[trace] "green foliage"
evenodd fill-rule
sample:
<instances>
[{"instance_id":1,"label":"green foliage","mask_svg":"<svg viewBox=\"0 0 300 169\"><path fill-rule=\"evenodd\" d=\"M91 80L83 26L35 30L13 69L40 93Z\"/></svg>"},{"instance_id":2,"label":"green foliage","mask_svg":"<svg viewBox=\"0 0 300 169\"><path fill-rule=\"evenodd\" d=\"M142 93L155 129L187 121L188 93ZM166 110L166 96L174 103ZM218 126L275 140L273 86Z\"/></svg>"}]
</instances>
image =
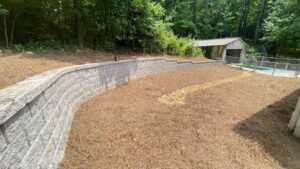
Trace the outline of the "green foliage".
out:
<instances>
[{"instance_id":1,"label":"green foliage","mask_svg":"<svg viewBox=\"0 0 300 169\"><path fill-rule=\"evenodd\" d=\"M70 52L74 52L78 50L78 47L76 45L68 44L69 45L65 45L63 49L66 51Z\"/></svg>"},{"instance_id":2,"label":"green foliage","mask_svg":"<svg viewBox=\"0 0 300 169\"><path fill-rule=\"evenodd\" d=\"M277 42L280 46L300 48L300 14L299 10L300 8L300 4L298 0L287 0L283 1L277 0L275 1L270 1L270 12L268 17L265 21L264 25L265 35L263 39L270 42Z\"/></svg>"},{"instance_id":3,"label":"green foliage","mask_svg":"<svg viewBox=\"0 0 300 169\"><path fill-rule=\"evenodd\" d=\"M43 44L40 42L29 41L25 46L26 46L26 48L32 51L43 50L45 49Z\"/></svg>"},{"instance_id":4,"label":"green foliage","mask_svg":"<svg viewBox=\"0 0 300 169\"><path fill-rule=\"evenodd\" d=\"M201 49L196 47L188 46L187 46L185 50L185 55L187 56L200 57L204 57L204 56Z\"/></svg>"},{"instance_id":5,"label":"green foliage","mask_svg":"<svg viewBox=\"0 0 300 169\"><path fill-rule=\"evenodd\" d=\"M58 50L62 48L61 42L60 44L58 41L53 40L49 40L43 43L44 48L49 49L53 49Z\"/></svg>"},{"instance_id":6,"label":"green foliage","mask_svg":"<svg viewBox=\"0 0 300 169\"><path fill-rule=\"evenodd\" d=\"M5 9L0 3L0 15L6 15L10 12L6 9Z\"/></svg>"},{"instance_id":7,"label":"green foliage","mask_svg":"<svg viewBox=\"0 0 300 169\"><path fill-rule=\"evenodd\" d=\"M40 50L51 49L59 50L63 48L60 42L53 40L49 40L47 41L42 42L38 41L37 42L31 41L30 41L24 46L28 49L34 51Z\"/></svg>"},{"instance_id":8,"label":"green foliage","mask_svg":"<svg viewBox=\"0 0 300 169\"><path fill-rule=\"evenodd\" d=\"M144 52L155 53L159 53L163 52L176 55L203 56L204 52L200 49L189 46L193 39L204 39L226 37L241 36L248 39L253 39L254 34L260 12L261 0L183 0L179 1L171 0L66 0L62 1L52 0L3 0L0 4L0 16L2 22L6 18L7 26L8 40L14 42L11 44L21 44L26 48L32 50L55 49L76 50L80 44L84 44L84 47L112 51L117 50L119 46L140 50ZM299 47L300 32L299 5L296 0L270 0L263 16L264 20L264 31L260 31L259 37L263 36L265 41L274 44L278 44L295 48ZM6 44L6 38L0 38L0 44ZM1 34L5 33L4 27L1 23L0 30ZM206 53L210 53L208 49Z\"/></svg>"},{"instance_id":9,"label":"green foliage","mask_svg":"<svg viewBox=\"0 0 300 169\"><path fill-rule=\"evenodd\" d=\"M300 59L300 48L280 48L280 51L279 51L277 56L270 54L270 57L274 57L287 58L291 58Z\"/></svg>"},{"instance_id":10,"label":"green foliage","mask_svg":"<svg viewBox=\"0 0 300 169\"><path fill-rule=\"evenodd\" d=\"M194 40L182 38L172 38L167 48L169 54L176 55L187 56L200 57L204 57L204 55L201 49L200 48L191 46L191 42Z\"/></svg>"},{"instance_id":11,"label":"green foliage","mask_svg":"<svg viewBox=\"0 0 300 169\"><path fill-rule=\"evenodd\" d=\"M31 51L37 51L49 49L62 50L62 49L66 51L73 52L77 51L78 49L77 45L71 44L71 43L66 45L62 45L62 44L58 42L53 40L48 40L50 41L40 42L29 41L24 47L20 45L16 45L23 48L20 49L24 50L25 48ZM16 46L15 44L14 46Z\"/></svg>"},{"instance_id":12,"label":"green foliage","mask_svg":"<svg viewBox=\"0 0 300 169\"><path fill-rule=\"evenodd\" d=\"M255 55L259 54L257 50L253 47L252 46L248 46L246 50L246 53L249 54L254 55L255 53Z\"/></svg>"},{"instance_id":13,"label":"green foliage","mask_svg":"<svg viewBox=\"0 0 300 169\"><path fill-rule=\"evenodd\" d=\"M23 45L19 44L14 44L13 47L14 50L18 52L20 52L24 50L24 49Z\"/></svg>"}]
</instances>

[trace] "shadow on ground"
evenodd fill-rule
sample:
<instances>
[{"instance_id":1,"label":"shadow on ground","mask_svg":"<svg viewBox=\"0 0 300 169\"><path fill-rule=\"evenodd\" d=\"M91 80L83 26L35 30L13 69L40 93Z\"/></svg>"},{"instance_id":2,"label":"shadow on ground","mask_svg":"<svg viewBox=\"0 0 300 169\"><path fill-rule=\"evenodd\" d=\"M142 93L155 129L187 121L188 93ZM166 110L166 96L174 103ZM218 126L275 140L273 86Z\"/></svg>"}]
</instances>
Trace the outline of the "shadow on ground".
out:
<instances>
[{"instance_id":1,"label":"shadow on ground","mask_svg":"<svg viewBox=\"0 0 300 169\"><path fill-rule=\"evenodd\" d=\"M287 96L276 102L264 108L251 117L242 121L235 125L233 130L244 137L260 144L264 151L272 157L277 160L280 165L285 168L300 168L300 139L293 137L287 126L290 119L291 115L294 110L296 106L297 101L300 95L300 87L299 89L291 93Z\"/></svg>"}]
</instances>

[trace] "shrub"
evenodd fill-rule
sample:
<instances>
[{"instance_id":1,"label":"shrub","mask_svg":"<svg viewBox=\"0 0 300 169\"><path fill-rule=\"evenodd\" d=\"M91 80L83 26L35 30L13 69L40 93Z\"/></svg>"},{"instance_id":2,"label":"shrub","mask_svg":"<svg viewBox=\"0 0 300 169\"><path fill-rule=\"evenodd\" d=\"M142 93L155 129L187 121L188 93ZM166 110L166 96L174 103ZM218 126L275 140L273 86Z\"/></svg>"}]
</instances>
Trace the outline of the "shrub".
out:
<instances>
[{"instance_id":1,"label":"shrub","mask_svg":"<svg viewBox=\"0 0 300 169\"><path fill-rule=\"evenodd\" d=\"M72 44L69 44L64 46L64 50L70 52L74 52L78 50L78 47L77 46Z\"/></svg>"},{"instance_id":2,"label":"shrub","mask_svg":"<svg viewBox=\"0 0 300 169\"><path fill-rule=\"evenodd\" d=\"M98 49L102 49L106 51L110 51L110 52L115 50L116 49L116 45L114 41L108 38L105 40L100 42L101 45L97 47Z\"/></svg>"},{"instance_id":3,"label":"shrub","mask_svg":"<svg viewBox=\"0 0 300 169\"><path fill-rule=\"evenodd\" d=\"M179 39L174 38L172 39L171 39L170 43L168 45L167 49L169 54L176 55L180 55L180 51L179 50L180 46L178 40Z\"/></svg>"},{"instance_id":4,"label":"shrub","mask_svg":"<svg viewBox=\"0 0 300 169\"><path fill-rule=\"evenodd\" d=\"M247 46L246 53L247 55L248 53L248 57L252 59L256 59L260 57L262 54L257 51L254 47L249 46L248 48Z\"/></svg>"},{"instance_id":5,"label":"shrub","mask_svg":"<svg viewBox=\"0 0 300 169\"><path fill-rule=\"evenodd\" d=\"M56 49L57 50L62 48L62 46L60 42L53 40L47 40L49 41L45 41L45 42L41 44L45 47L43 48L50 49Z\"/></svg>"},{"instance_id":6,"label":"shrub","mask_svg":"<svg viewBox=\"0 0 300 169\"><path fill-rule=\"evenodd\" d=\"M174 55L190 56L195 57L204 57L204 55L202 51L199 47L195 47L191 45L192 41L193 41L192 39L180 38L173 38L170 42L168 46L168 53Z\"/></svg>"},{"instance_id":7,"label":"shrub","mask_svg":"<svg viewBox=\"0 0 300 169\"><path fill-rule=\"evenodd\" d=\"M47 40L49 41L40 42L30 41L26 44L26 48L32 51L42 50L47 49L53 49L57 50L62 49L62 46L60 42L53 40Z\"/></svg>"},{"instance_id":8,"label":"shrub","mask_svg":"<svg viewBox=\"0 0 300 169\"><path fill-rule=\"evenodd\" d=\"M45 49L43 44L40 42L29 41L25 46L26 46L26 48L32 51L42 50Z\"/></svg>"},{"instance_id":9,"label":"shrub","mask_svg":"<svg viewBox=\"0 0 300 169\"><path fill-rule=\"evenodd\" d=\"M13 47L14 50L18 52L20 52L24 50L24 47L20 44L14 44Z\"/></svg>"},{"instance_id":10,"label":"shrub","mask_svg":"<svg viewBox=\"0 0 300 169\"><path fill-rule=\"evenodd\" d=\"M187 56L198 57L202 57L204 56L202 50L198 47L194 47L190 45L188 45L185 50L185 55Z\"/></svg>"}]
</instances>

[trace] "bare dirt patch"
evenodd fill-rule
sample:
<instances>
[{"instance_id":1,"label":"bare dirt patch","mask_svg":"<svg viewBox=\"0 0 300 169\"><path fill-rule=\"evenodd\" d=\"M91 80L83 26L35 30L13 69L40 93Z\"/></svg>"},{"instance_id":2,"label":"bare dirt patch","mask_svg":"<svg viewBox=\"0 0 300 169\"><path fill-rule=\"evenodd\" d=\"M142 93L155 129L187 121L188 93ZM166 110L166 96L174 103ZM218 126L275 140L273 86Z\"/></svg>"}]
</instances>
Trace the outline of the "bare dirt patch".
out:
<instances>
[{"instance_id":1,"label":"bare dirt patch","mask_svg":"<svg viewBox=\"0 0 300 169\"><path fill-rule=\"evenodd\" d=\"M101 62L114 60L114 53L110 53L102 52L87 50L81 50L83 51L75 52L51 51L47 51L35 52L31 55L26 54L25 52L21 53L16 53L5 56L0 57L0 89L4 88L19 82L31 76L36 75L45 71L67 66L81 64ZM157 57L162 56L167 57L173 59L181 59L179 60L187 59L198 60L196 61L207 60L204 58L198 58L176 57L165 55L145 55L134 53L121 53L117 55L122 59L129 59L149 57Z\"/></svg>"},{"instance_id":2,"label":"bare dirt patch","mask_svg":"<svg viewBox=\"0 0 300 169\"><path fill-rule=\"evenodd\" d=\"M187 95L184 105L170 105L159 102L159 97L185 87L236 76L240 76L243 72L239 70L225 66L209 67L165 73L141 78L121 87L102 93L84 103L75 114L68 144L65 155L60 167L65 168L256 168L299 168L300 148L300 140L293 137L287 127L288 122L300 93L300 79L275 77L255 74L251 76L232 83L228 83L203 90L199 90Z\"/></svg>"}]
</instances>

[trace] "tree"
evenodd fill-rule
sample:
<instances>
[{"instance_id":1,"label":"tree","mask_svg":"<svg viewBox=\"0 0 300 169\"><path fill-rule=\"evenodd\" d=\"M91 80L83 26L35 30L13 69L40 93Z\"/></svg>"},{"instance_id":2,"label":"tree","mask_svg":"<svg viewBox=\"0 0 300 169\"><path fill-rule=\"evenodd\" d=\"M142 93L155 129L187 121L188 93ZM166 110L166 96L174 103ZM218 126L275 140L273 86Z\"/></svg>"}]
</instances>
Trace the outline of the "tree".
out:
<instances>
[{"instance_id":1,"label":"tree","mask_svg":"<svg viewBox=\"0 0 300 169\"><path fill-rule=\"evenodd\" d=\"M299 44L299 7L298 0L288 0L284 1L276 0L269 0L271 4L267 5L268 0L149 0L2 0L0 9L1 21L0 30L4 35L0 40L0 44L5 44L8 49L15 43L31 46L35 48L49 48L60 49L69 45L96 49L113 50L120 48L138 49L147 52L160 52L169 50L183 55L186 47L182 44L187 44L191 38L199 39L220 38L225 37L240 36L246 39L251 39L256 42L261 36L268 43L275 43L279 45L292 46Z\"/></svg>"},{"instance_id":2,"label":"tree","mask_svg":"<svg viewBox=\"0 0 300 169\"><path fill-rule=\"evenodd\" d=\"M3 18L4 33L6 45L7 50L9 47L8 37L7 30L7 23L6 19L9 12L9 11L2 7L2 5L0 5L0 14Z\"/></svg>"},{"instance_id":3,"label":"tree","mask_svg":"<svg viewBox=\"0 0 300 169\"><path fill-rule=\"evenodd\" d=\"M83 40L82 33L83 35L82 26L82 4L81 0L73 0L74 5L75 17L75 22L77 33L77 40L79 48L82 49L83 47Z\"/></svg>"},{"instance_id":4,"label":"tree","mask_svg":"<svg viewBox=\"0 0 300 169\"><path fill-rule=\"evenodd\" d=\"M254 39L253 38L254 43L257 43L258 39L258 35L262 24L264 12L267 4L267 0L262 0L261 4L260 11L256 26L255 32Z\"/></svg>"},{"instance_id":5,"label":"tree","mask_svg":"<svg viewBox=\"0 0 300 169\"><path fill-rule=\"evenodd\" d=\"M16 24L17 21L28 3L22 0L8 0L6 1L5 2L3 8L2 6L2 11L5 11L6 9L6 13L2 14L3 16L4 29L5 33L6 45L7 48L11 48L14 38L14 32ZM10 35L8 38L8 24L10 27Z\"/></svg>"},{"instance_id":6,"label":"tree","mask_svg":"<svg viewBox=\"0 0 300 169\"><path fill-rule=\"evenodd\" d=\"M265 33L263 40L275 43L277 47L277 51L279 51L279 48L283 46L284 47L290 47L299 48L300 46L300 23L299 2L296 0L289 0L283 1L278 0L274 1L270 1L270 12L263 25L263 26Z\"/></svg>"},{"instance_id":7,"label":"tree","mask_svg":"<svg viewBox=\"0 0 300 169\"><path fill-rule=\"evenodd\" d=\"M242 7L240 13L239 12L239 17L237 27L237 31L236 35L239 36L241 36L246 24L247 18L248 12L249 14L249 9L251 1L249 0L244 0L243 4L242 2Z\"/></svg>"}]
</instances>

